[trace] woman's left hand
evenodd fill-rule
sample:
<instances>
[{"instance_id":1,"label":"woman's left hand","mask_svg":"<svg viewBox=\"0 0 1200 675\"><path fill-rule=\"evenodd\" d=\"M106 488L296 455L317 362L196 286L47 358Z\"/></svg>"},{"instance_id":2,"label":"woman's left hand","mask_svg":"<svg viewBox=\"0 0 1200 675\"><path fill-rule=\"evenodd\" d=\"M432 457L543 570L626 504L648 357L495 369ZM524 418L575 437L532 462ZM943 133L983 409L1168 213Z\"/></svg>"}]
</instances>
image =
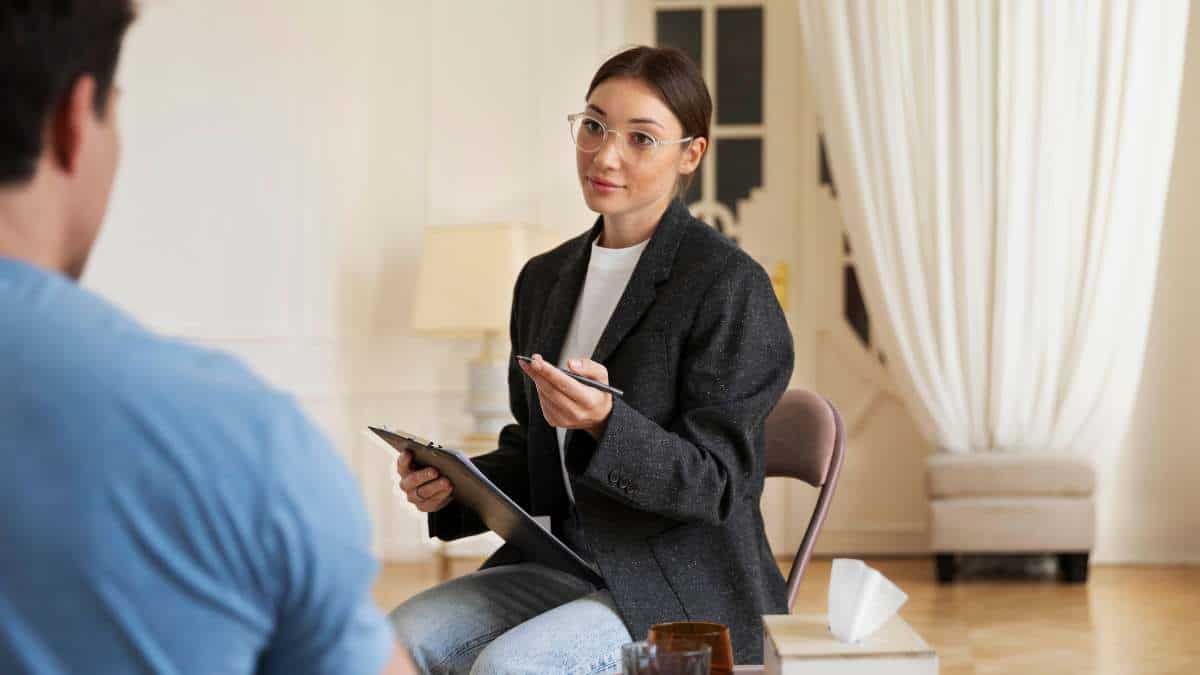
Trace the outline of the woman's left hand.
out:
<instances>
[{"instance_id":1,"label":"woman's left hand","mask_svg":"<svg viewBox=\"0 0 1200 675\"><path fill-rule=\"evenodd\" d=\"M561 372L543 359L540 354L533 354L533 363L517 362L523 372L532 379L537 389L544 417L551 426L568 429L581 429L598 439L603 432L613 406L612 395L608 393L580 383ZM603 365L587 359L575 359L568 361L567 366L571 372L608 385L608 371Z\"/></svg>"}]
</instances>

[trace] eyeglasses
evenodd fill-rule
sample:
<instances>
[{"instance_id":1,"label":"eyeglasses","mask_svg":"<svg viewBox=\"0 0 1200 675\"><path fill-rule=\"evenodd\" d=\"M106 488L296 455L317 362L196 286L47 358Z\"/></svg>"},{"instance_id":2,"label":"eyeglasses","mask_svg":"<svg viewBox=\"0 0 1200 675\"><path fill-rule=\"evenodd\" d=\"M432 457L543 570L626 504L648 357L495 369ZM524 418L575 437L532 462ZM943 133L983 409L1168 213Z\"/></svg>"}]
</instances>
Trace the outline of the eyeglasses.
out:
<instances>
[{"instance_id":1,"label":"eyeglasses","mask_svg":"<svg viewBox=\"0 0 1200 675\"><path fill-rule=\"evenodd\" d=\"M639 160L654 154L660 146L687 143L695 139L691 136L676 140L661 140L646 131L609 129L603 122L584 113L577 113L568 116L572 142L583 152L592 153L600 150L609 134L614 134L618 139L617 147L619 155L624 159Z\"/></svg>"}]
</instances>

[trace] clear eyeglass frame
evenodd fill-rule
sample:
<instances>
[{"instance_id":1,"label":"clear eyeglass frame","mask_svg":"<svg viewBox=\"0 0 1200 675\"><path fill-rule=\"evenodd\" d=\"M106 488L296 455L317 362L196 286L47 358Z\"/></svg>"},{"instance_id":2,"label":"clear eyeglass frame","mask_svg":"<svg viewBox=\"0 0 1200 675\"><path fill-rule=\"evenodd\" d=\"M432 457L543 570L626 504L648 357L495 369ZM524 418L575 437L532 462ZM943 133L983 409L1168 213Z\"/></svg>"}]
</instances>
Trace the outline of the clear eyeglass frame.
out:
<instances>
[{"instance_id":1,"label":"clear eyeglass frame","mask_svg":"<svg viewBox=\"0 0 1200 675\"><path fill-rule=\"evenodd\" d=\"M567 116L571 141L577 148L586 153L595 153L601 149L610 134L615 135L618 140L617 145L618 152L623 159L638 159L654 154L661 146L689 143L696 138L691 136L675 140L662 140L647 131L611 129L602 121L586 113L576 113ZM580 142L580 132L584 129L583 124L594 123L598 128L597 139L593 148ZM626 155L626 148L631 152Z\"/></svg>"}]
</instances>

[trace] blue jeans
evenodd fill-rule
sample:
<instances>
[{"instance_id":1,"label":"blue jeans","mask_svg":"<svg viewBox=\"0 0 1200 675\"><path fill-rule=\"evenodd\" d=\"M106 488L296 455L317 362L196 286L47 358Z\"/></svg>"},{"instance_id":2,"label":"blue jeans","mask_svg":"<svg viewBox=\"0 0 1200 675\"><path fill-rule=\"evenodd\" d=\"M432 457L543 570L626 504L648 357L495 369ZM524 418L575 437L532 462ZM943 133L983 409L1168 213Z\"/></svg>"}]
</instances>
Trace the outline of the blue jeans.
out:
<instances>
[{"instance_id":1,"label":"blue jeans","mask_svg":"<svg viewBox=\"0 0 1200 675\"><path fill-rule=\"evenodd\" d=\"M461 577L422 592L396 607L389 616L398 638L410 650L419 669L426 674L529 674L564 673L584 675L616 670L620 646L632 640L607 591L598 591L589 583L568 574L535 564L516 564L486 569Z\"/></svg>"}]
</instances>

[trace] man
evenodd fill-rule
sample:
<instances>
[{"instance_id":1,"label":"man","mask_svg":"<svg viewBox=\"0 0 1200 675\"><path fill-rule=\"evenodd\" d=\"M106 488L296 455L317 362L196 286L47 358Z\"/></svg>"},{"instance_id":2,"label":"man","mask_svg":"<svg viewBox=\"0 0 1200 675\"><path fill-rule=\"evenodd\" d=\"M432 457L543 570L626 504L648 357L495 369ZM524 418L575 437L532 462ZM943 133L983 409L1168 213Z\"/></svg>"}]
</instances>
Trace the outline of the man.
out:
<instances>
[{"instance_id":1,"label":"man","mask_svg":"<svg viewBox=\"0 0 1200 675\"><path fill-rule=\"evenodd\" d=\"M131 0L4 0L0 5L0 615L0 673L411 673L368 592L377 567L368 548L369 526L355 482L329 446L286 395L271 390L229 357L154 336L105 301L77 286L106 208L118 160L117 91L112 81L124 32L134 17Z\"/></svg>"}]
</instances>

